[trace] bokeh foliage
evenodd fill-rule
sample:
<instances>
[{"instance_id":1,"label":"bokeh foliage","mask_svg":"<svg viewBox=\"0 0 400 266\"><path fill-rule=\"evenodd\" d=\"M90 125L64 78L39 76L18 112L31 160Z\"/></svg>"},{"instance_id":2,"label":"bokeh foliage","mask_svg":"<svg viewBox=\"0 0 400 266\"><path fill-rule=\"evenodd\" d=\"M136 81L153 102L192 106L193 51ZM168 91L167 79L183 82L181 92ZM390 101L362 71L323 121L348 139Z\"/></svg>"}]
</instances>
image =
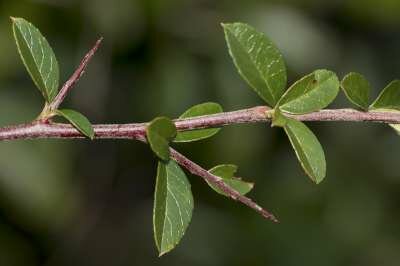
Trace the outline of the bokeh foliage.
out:
<instances>
[{"instance_id":1,"label":"bokeh foliage","mask_svg":"<svg viewBox=\"0 0 400 266\"><path fill-rule=\"evenodd\" d=\"M87 141L20 141L0 144L0 265L93 265L168 265L172 264L213 265L396 265L400 259L399 201L398 138L391 129L377 125L342 123L315 123L310 126L323 142L329 166L327 179L317 187L304 178L282 132L268 129L266 125L237 126L224 129L212 140L179 146L181 151L207 168L224 162L240 165L240 172L258 186L251 195L280 216L280 225L266 222L251 211L216 194L199 178L188 175L197 201L193 222L183 242L174 252L157 260L151 232L152 199L155 179L155 158L145 145L127 141L107 141L91 143ZM220 22L244 21L266 33L280 48L287 64L291 84L305 73L324 66L335 71L340 75L353 71L365 74L374 89L371 93L371 99L394 77L399 77L400 3L394 0L342 1L293 0L279 1L209 1L155 0L85 1L17 1L5 0L0 3L0 123L4 125L32 120L40 112L41 96L33 87L19 59L13 43L9 16L24 17L35 23L46 36L59 58L61 82L68 77L86 51L100 35L105 36L104 44L82 80L67 99L68 105L82 111L92 122L118 122L147 121L156 116L178 117L183 111L196 104L209 101L219 102L226 111L263 103L247 87L237 74L226 51Z\"/></svg>"}]
</instances>

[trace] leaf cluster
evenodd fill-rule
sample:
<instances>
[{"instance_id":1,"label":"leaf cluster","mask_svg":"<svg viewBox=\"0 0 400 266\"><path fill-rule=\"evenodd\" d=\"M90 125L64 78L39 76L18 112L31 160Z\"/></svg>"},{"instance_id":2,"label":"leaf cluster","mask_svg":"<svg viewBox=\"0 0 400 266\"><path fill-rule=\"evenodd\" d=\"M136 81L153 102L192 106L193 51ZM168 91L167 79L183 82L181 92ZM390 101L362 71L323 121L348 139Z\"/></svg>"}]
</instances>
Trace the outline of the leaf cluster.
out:
<instances>
[{"instance_id":1,"label":"leaf cluster","mask_svg":"<svg viewBox=\"0 0 400 266\"><path fill-rule=\"evenodd\" d=\"M333 71L322 69L315 70L287 87L287 71L283 57L279 50L269 38L249 25L241 23L222 24L229 53L239 74L256 93L271 109L264 114L271 119L273 126L283 129L289 139L299 163L308 177L317 184L324 180L326 173L326 163L324 150L314 133L302 122L298 120L296 116L320 111L332 103L337 96L341 88L349 100L355 107L367 112L373 110L388 112L400 111L400 81L396 80L387 85L376 99L370 104L371 86L364 76L358 73L349 73L341 81ZM194 201L190 183L184 171L171 157L171 144L176 143L188 143L209 138L220 132L220 128L209 128L190 130L177 129L174 121L163 116L154 119L146 125L146 140L157 158L158 162L154 199L153 218L154 239L160 256L172 250L182 238L191 220L194 206ZM54 102L60 97L66 96L59 89L59 67L55 54L47 41L36 27L22 18L12 18L13 31L19 54L31 78L45 100L44 110L37 120L48 122L53 116L61 116L84 135L92 140L96 136L90 121L85 116L74 110L52 108ZM236 192L236 196L244 195L251 191L254 185L236 176L238 166L231 164L220 164L204 172L215 177L218 182L207 181L211 189L224 196L234 198L221 188L220 183ZM190 107L178 119L190 119L222 113L224 109L217 103L207 102ZM400 125L391 125L396 130L400 135Z\"/></svg>"},{"instance_id":2,"label":"leaf cluster","mask_svg":"<svg viewBox=\"0 0 400 266\"><path fill-rule=\"evenodd\" d=\"M41 120L47 120L54 116L59 116L63 117L73 125L78 130L84 135L92 139L94 138L94 131L92 126L88 119L83 115L76 111L68 109L60 110L53 110L49 108L59 93L59 66L54 52L46 39L36 27L29 22L22 18L16 18L12 17L12 27L17 48L25 67L34 83L41 93L45 101L45 106L39 118Z\"/></svg>"}]
</instances>

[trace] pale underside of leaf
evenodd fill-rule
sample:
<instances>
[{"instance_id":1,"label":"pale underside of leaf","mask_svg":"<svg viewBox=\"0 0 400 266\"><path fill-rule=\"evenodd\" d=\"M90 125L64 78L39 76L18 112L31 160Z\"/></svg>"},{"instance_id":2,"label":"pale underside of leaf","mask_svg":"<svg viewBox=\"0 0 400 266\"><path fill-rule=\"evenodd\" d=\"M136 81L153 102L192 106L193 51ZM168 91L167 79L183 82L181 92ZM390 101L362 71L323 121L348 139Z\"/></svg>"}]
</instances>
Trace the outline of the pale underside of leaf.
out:
<instances>
[{"instance_id":1,"label":"pale underside of leaf","mask_svg":"<svg viewBox=\"0 0 400 266\"><path fill-rule=\"evenodd\" d=\"M317 70L312 73L295 82L284 94L277 104L282 111L294 114L303 114L317 111L326 107L335 99L339 91L339 81L335 73L327 70Z\"/></svg>"},{"instance_id":2,"label":"pale underside of leaf","mask_svg":"<svg viewBox=\"0 0 400 266\"><path fill-rule=\"evenodd\" d=\"M59 81L59 68L57 60L53 51L46 39L42 35L39 30L30 23L21 18L13 18L13 30L19 53L26 68L35 84L41 92L48 103L52 101L57 94Z\"/></svg>"},{"instance_id":3,"label":"pale underside of leaf","mask_svg":"<svg viewBox=\"0 0 400 266\"><path fill-rule=\"evenodd\" d=\"M224 165L220 165L216 166L209 170L210 173L217 176L221 177L223 182L234 190L238 192L242 195L244 195L248 193L254 186L254 184L249 182L244 181L234 176L237 170L237 166L236 165L228 164L222 164ZM210 187L220 194L224 195L225 196L230 196L228 195L216 186L207 181L207 182L210 186Z\"/></svg>"},{"instance_id":4,"label":"pale underside of leaf","mask_svg":"<svg viewBox=\"0 0 400 266\"><path fill-rule=\"evenodd\" d=\"M259 96L271 106L275 105L285 89L287 80L286 73L286 68L281 54L274 44L262 33L256 30L247 24L237 23L231 24L223 24L226 39L230 54L240 74L255 91Z\"/></svg>"},{"instance_id":5,"label":"pale underside of leaf","mask_svg":"<svg viewBox=\"0 0 400 266\"><path fill-rule=\"evenodd\" d=\"M219 104L211 102L199 104L190 108L182 114L179 118L181 119L201 116L215 114L223 112L222 108ZM209 128L211 129L189 130L191 131L178 132L174 142L190 142L205 139L211 137L219 132L220 128Z\"/></svg>"},{"instance_id":6,"label":"pale underside of leaf","mask_svg":"<svg viewBox=\"0 0 400 266\"><path fill-rule=\"evenodd\" d=\"M191 191L190 184L185 174L179 166L173 161L171 160L167 163L160 161L158 165L155 195L155 200L153 212L153 221L155 242L160 256L172 250L179 242L183 236L191 220L194 206L193 197Z\"/></svg>"},{"instance_id":7,"label":"pale underside of leaf","mask_svg":"<svg viewBox=\"0 0 400 266\"><path fill-rule=\"evenodd\" d=\"M285 132L288 136L293 148L300 163L306 173L311 179L313 181L318 184L325 178L326 172L326 164L324 152L322 147L318 140L312 132L305 124L299 121L292 119L288 118L286 125L284 127Z\"/></svg>"}]
</instances>

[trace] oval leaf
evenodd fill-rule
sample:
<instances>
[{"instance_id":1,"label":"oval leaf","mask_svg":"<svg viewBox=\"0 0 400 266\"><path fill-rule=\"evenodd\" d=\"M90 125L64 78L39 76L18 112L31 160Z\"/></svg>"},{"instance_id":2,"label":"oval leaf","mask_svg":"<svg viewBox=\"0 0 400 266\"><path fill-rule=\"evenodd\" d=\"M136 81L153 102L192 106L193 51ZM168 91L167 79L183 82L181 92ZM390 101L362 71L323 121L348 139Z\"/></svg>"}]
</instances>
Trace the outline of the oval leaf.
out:
<instances>
[{"instance_id":1,"label":"oval leaf","mask_svg":"<svg viewBox=\"0 0 400 266\"><path fill-rule=\"evenodd\" d=\"M159 117L152 120L146 129L146 136L151 148L156 155L161 159L165 161L169 160L170 154L169 148L169 144L175 137L177 133L176 128L173 122L169 118L165 117Z\"/></svg>"},{"instance_id":2,"label":"oval leaf","mask_svg":"<svg viewBox=\"0 0 400 266\"><path fill-rule=\"evenodd\" d=\"M53 51L46 39L42 35L38 29L29 22L21 18L12 18L13 24L13 30L14 36L18 49L19 53L24 64L32 79L45 98L46 102L50 103L58 93L59 77L59 68L57 60Z\"/></svg>"},{"instance_id":3,"label":"oval leaf","mask_svg":"<svg viewBox=\"0 0 400 266\"><path fill-rule=\"evenodd\" d=\"M395 80L385 87L376 100L371 104L370 108L373 109L385 109L400 110L400 80Z\"/></svg>"},{"instance_id":4,"label":"oval leaf","mask_svg":"<svg viewBox=\"0 0 400 266\"><path fill-rule=\"evenodd\" d=\"M186 111L179 117L180 119L194 117L219 113L223 112L222 108L219 104L211 102L206 102L208 103L199 104L192 107ZM209 128L211 129L206 129L194 130L182 132L178 132L174 142L190 142L208 138L216 134L221 128Z\"/></svg>"},{"instance_id":5,"label":"oval leaf","mask_svg":"<svg viewBox=\"0 0 400 266\"><path fill-rule=\"evenodd\" d=\"M271 106L275 105L283 93L286 86L287 79L286 72L286 68L281 54L274 44L262 33L247 24L239 23L222 24L225 34L226 41L228 46L229 52L240 74L246 81L256 92L259 96Z\"/></svg>"},{"instance_id":6,"label":"oval leaf","mask_svg":"<svg viewBox=\"0 0 400 266\"><path fill-rule=\"evenodd\" d=\"M85 116L78 112L73 110L67 109L61 109L63 110L58 110L57 109L56 114L63 117L69 121L72 125L84 135L90 138L91 139L93 139L95 135L93 128L90 122Z\"/></svg>"},{"instance_id":7,"label":"oval leaf","mask_svg":"<svg viewBox=\"0 0 400 266\"><path fill-rule=\"evenodd\" d=\"M158 165L153 214L153 226L155 241L160 256L170 251L177 245L184 234L191 220L194 204L190 184L185 174L179 166L172 160L168 162L159 162Z\"/></svg>"},{"instance_id":8,"label":"oval leaf","mask_svg":"<svg viewBox=\"0 0 400 266\"><path fill-rule=\"evenodd\" d=\"M287 134L298 159L302 167L311 180L318 184L325 178L326 172L326 164L324 152L322 147L315 135L312 132L305 124L299 121L293 119L287 118L287 122L284 127L285 132Z\"/></svg>"},{"instance_id":9,"label":"oval leaf","mask_svg":"<svg viewBox=\"0 0 400 266\"><path fill-rule=\"evenodd\" d=\"M210 173L214 175L218 176L222 178L224 183L241 194L242 195L244 195L251 191L255 184L248 182L243 181L239 178L233 176L236 172L238 167L236 165L228 164L222 164L224 165L220 165L216 166L209 170ZM210 186L210 187L220 194L230 197L227 195L221 190L219 188L212 184L207 181L207 182Z\"/></svg>"},{"instance_id":10,"label":"oval leaf","mask_svg":"<svg viewBox=\"0 0 400 266\"><path fill-rule=\"evenodd\" d=\"M302 114L317 111L326 107L335 99L339 91L339 81L335 73L327 70L316 70L293 84L286 92L279 101L278 106L283 111L294 114Z\"/></svg>"},{"instance_id":11,"label":"oval leaf","mask_svg":"<svg viewBox=\"0 0 400 266\"><path fill-rule=\"evenodd\" d=\"M369 95L371 90L371 86L364 76L358 73L352 72L343 78L342 83L341 81L341 86L347 98L354 104L362 109L366 111L368 110L369 100Z\"/></svg>"}]
</instances>

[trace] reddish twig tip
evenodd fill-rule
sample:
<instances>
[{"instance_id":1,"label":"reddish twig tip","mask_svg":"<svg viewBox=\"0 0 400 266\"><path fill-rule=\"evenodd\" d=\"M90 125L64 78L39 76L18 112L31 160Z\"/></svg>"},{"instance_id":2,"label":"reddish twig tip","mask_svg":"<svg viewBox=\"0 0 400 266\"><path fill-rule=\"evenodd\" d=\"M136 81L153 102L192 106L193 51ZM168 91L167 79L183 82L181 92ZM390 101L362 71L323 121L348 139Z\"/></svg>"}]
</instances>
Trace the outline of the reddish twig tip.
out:
<instances>
[{"instance_id":1,"label":"reddish twig tip","mask_svg":"<svg viewBox=\"0 0 400 266\"><path fill-rule=\"evenodd\" d=\"M73 74L72 75L65 83L53 101L49 106L50 111L51 110L56 110L63 101L68 93L74 86L79 80L85 71L86 68L88 64L100 46L103 40L103 37L100 37L96 42L92 49L85 55L80 64Z\"/></svg>"},{"instance_id":2,"label":"reddish twig tip","mask_svg":"<svg viewBox=\"0 0 400 266\"><path fill-rule=\"evenodd\" d=\"M185 168L191 173L201 177L210 183L216 186L232 199L240 202L261 214L263 217L267 219L277 223L278 221L274 215L263 208L251 199L241 194L237 191L232 188L222 181L220 177L214 175L186 157L178 152L172 148L170 148L171 156L172 159Z\"/></svg>"}]
</instances>

